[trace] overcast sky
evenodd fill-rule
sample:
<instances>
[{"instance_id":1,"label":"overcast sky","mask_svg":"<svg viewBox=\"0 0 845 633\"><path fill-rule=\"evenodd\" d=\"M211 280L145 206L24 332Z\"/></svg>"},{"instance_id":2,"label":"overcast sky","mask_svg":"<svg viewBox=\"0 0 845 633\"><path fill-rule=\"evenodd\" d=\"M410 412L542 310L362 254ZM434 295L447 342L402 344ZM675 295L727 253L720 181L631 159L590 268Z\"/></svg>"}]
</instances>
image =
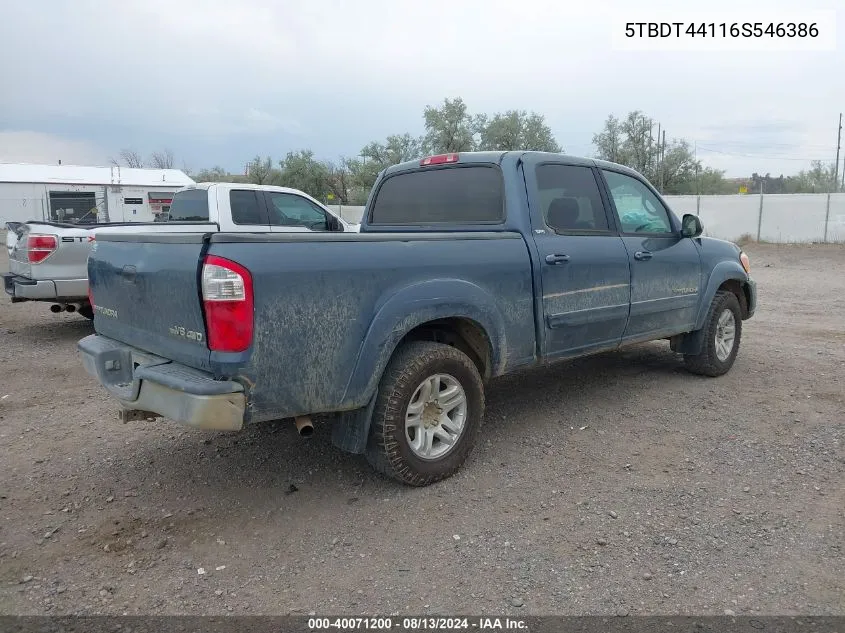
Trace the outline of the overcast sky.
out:
<instances>
[{"instance_id":1,"label":"overcast sky","mask_svg":"<svg viewBox=\"0 0 845 633\"><path fill-rule=\"evenodd\" d=\"M236 172L255 154L282 157L287 151L311 147L320 158L356 155L367 142L395 133L423 133L422 109L447 97L463 97L472 111L492 113L517 108L544 114L557 139L569 154L593 155L591 140L607 115L641 109L668 129L668 136L696 140L703 162L738 176L753 172L795 173L815 158L834 161L838 113L845 110L845 7L827 27L839 30L836 50L802 52L635 52L619 50L612 38L621 21L672 20L677 1L407 0L129 0L54 0L42 2L0 0L0 161L105 164L125 146L146 153L167 146L192 170L219 164ZM764 23L788 9L802 20L814 10L834 10L841 0L778 1L735 0L705 4L710 18L729 23L748 15Z\"/></svg>"}]
</instances>

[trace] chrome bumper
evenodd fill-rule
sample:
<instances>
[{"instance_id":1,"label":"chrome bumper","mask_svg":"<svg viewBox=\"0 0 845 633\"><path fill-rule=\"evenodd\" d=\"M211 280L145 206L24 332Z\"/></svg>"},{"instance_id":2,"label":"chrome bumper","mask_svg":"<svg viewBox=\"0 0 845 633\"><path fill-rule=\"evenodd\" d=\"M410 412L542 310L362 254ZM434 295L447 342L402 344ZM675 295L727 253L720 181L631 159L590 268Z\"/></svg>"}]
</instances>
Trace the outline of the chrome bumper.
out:
<instances>
[{"instance_id":1,"label":"chrome bumper","mask_svg":"<svg viewBox=\"0 0 845 633\"><path fill-rule=\"evenodd\" d=\"M10 273L3 274L5 292L14 299L38 301L78 301L87 300L88 284L87 278L83 279L55 280L35 280Z\"/></svg>"}]
</instances>

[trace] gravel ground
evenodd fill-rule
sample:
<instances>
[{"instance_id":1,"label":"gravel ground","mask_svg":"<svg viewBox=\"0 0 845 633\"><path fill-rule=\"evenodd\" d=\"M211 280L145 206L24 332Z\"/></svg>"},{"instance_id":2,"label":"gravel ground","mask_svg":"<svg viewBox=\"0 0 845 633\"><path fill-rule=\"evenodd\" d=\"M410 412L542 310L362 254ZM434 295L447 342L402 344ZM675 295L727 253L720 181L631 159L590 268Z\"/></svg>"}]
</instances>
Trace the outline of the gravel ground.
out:
<instances>
[{"instance_id":1,"label":"gravel ground","mask_svg":"<svg viewBox=\"0 0 845 633\"><path fill-rule=\"evenodd\" d=\"M844 247L755 245L749 249L761 296L757 316L747 323L734 371L717 380L691 376L663 342L500 379L491 384L484 435L463 469L453 479L425 489L404 488L372 473L362 458L344 455L330 445L327 429L318 428L312 440L298 438L291 422L267 424L234 435L190 431L169 422L117 423L114 404L80 366L74 344L93 329L81 316L50 313L45 305L0 304L0 613L13 614L389 614L393 613L540 614L845 614L843 430L845 425L845 256Z\"/></svg>"}]
</instances>

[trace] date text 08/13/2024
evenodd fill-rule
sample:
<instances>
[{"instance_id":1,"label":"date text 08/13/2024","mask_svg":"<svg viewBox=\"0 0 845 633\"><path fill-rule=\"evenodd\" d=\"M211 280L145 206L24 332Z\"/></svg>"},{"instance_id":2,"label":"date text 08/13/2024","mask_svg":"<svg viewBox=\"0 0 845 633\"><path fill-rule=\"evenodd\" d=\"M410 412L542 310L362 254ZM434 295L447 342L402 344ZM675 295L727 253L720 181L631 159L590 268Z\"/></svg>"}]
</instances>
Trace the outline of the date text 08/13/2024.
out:
<instances>
[{"instance_id":1,"label":"date text 08/13/2024","mask_svg":"<svg viewBox=\"0 0 845 633\"><path fill-rule=\"evenodd\" d=\"M312 631L329 630L363 631L367 630L386 631L465 630L499 630L528 631L528 623L522 619L490 617L469 618L465 617L405 617L401 619L388 617L343 617L327 618L313 617L308 619L307 628Z\"/></svg>"}]
</instances>

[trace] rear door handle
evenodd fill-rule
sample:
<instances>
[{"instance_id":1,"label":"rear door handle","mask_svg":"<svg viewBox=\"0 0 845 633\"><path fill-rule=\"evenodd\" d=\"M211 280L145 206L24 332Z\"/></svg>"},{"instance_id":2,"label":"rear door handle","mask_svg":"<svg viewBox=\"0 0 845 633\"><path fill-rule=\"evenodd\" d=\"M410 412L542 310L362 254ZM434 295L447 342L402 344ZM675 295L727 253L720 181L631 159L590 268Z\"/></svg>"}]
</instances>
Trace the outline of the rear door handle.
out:
<instances>
[{"instance_id":1,"label":"rear door handle","mask_svg":"<svg viewBox=\"0 0 845 633\"><path fill-rule=\"evenodd\" d=\"M634 253L634 258L639 261L645 261L650 260L653 256L651 252L647 251L638 251Z\"/></svg>"},{"instance_id":2,"label":"rear door handle","mask_svg":"<svg viewBox=\"0 0 845 633\"><path fill-rule=\"evenodd\" d=\"M545 259L546 263L553 265L562 264L568 262L570 258L568 255L560 254L551 254L547 255Z\"/></svg>"}]
</instances>

